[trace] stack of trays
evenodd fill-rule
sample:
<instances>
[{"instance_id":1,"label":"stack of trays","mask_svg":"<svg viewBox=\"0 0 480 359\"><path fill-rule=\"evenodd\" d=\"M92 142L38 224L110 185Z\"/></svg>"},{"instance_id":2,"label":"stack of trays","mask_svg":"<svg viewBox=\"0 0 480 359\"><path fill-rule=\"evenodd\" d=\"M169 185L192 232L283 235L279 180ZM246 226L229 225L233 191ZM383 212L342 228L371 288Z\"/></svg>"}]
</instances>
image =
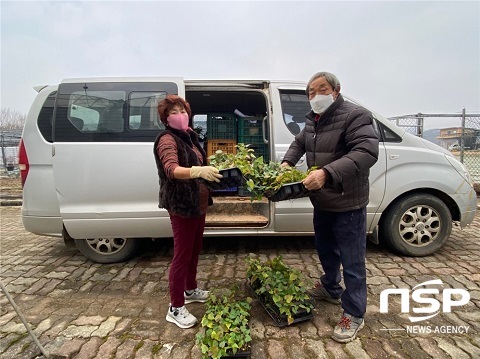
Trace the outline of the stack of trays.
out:
<instances>
[{"instance_id":1,"label":"stack of trays","mask_svg":"<svg viewBox=\"0 0 480 359\"><path fill-rule=\"evenodd\" d=\"M271 201L276 202L286 200L290 200L303 197L307 197L309 195L309 191L305 187L302 182L295 182L293 183L285 184L276 192L272 195L267 198Z\"/></svg>"},{"instance_id":2,"label":"stack of trays","mask_svg":"<svg viewBox=\"0 0 480 359\"><path fill-rule=\"evenodd\" d=\"M237 167L231 168L218 171L224 177L220 179L220 182L210 181L203 180L206 186L212 190L225 190L230 189L234 187L243 186L243 176L241 172Z\"/></svg>"}]
</instances>

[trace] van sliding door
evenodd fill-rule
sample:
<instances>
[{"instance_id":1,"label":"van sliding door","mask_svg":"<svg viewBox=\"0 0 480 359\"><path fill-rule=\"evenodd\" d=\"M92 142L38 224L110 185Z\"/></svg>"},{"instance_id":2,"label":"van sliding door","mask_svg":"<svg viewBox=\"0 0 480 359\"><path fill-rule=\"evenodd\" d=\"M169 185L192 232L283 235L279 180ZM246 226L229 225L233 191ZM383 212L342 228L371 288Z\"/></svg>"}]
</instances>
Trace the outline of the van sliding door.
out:
<instances>
[{"instance_id":1,"label":"van sliding door","mask_svg":"<svg viewBox=\"0 0 480 359\"><path fill-rule=\"evenodd\" d=\"M64 225L70 235L75 239L107 237L156 237L169 236L171 231L167 213L158 208L158 177L153 152L153 142L162 128L157 113L157 102L171 93L185 95L183 79L177 78L167 79L159 78L132 82L114 80L110 82L95 80L85 82L76 80L65 81L60 85L55 110L53 129L53 166L55 186Z\"/></svg>"}]
</instances>

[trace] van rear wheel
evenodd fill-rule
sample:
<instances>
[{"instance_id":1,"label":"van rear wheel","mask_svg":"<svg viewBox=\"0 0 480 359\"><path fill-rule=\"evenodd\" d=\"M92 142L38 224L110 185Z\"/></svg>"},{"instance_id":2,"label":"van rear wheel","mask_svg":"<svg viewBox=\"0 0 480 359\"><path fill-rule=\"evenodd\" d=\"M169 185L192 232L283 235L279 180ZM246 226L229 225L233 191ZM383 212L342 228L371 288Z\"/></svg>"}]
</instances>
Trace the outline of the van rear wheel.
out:
<instances>
[{"instance_id":1,"label":"van rear wheel","mask_svg":"<svg viewBox=\"0 0 480 359\"><path fill-rule=\"evenodd\" d=\"M77 247L83 255L94 262L106 264L109 263L114 263L128 260L138 251L138 240L131 238L95 238L93 239L75 239L75 243Z\"/></svg>"},{"instance_id":2,"label":"van rear wheel","mask_svg":"<svg viewBox=\"0 0 480 359\"><path fill-rule=\"evenodd\" d=\"M434 196L426 194L413 194L395 201L383 215L380 225L380 240L385 241L388 246L398 253L409 256L426 256L432 254L442 247L449 237L452 230L452 217L450 212L444 202Z\"/></svg>"}]
</instances>

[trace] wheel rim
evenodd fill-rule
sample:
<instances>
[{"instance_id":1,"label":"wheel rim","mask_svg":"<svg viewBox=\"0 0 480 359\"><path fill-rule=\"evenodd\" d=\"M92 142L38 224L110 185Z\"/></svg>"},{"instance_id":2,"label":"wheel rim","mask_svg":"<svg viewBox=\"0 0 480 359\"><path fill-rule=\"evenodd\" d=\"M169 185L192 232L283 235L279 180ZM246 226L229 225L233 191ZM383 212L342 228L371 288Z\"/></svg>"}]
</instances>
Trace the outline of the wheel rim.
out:
<instances>
[{"instance_id":1,"label":"wheel rim","mask_svg":"<svg viewBox=\"0 0 480 359\"><path fill-rule=\"evenodd\" d=\"M86 242L87 244L93 251L102 255L111 255L121 251L126 244L126 239L122 238L96 238L94 239L87 239Z\"/></svg>"},{"instance_id":2,"label":"wheel rim","mask_svg":"<svg viewBox=\"0 0 480 359\"><path fill-rule=\"evenodd\" d=\"M442 226L440 215L434 208L427 206L415 206L408 209L402 216L399 226L399 232L402 239L405 242L409 245L416 247L421 247L428 246L438 238Z\"/></svg>"}]
</instances>

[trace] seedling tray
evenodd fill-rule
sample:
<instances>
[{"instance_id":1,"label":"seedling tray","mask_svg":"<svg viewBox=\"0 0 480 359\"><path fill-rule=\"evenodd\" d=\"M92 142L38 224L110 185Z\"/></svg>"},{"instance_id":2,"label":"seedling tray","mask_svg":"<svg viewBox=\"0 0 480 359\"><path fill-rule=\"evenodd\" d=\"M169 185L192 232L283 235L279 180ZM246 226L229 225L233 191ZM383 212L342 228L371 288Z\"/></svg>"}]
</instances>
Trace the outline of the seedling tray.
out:
<instances>
[{"instance_id":1,"label":"seedling tray","mask_svg":"<svg viewBox=\"0 0 480 359\"><path fill-rule=\"evenodd\" d=\"M271 201L276 202L286 200L290 200L303 197L307 197L309 195L309 191L305 187L302 182L294 182L287 184L283 185L279 190L272 195L267 198Z\"/></svg>"},{"instance_id":2,"label":"seedling tray","mask_svg":"<svg viewBox=\"0 0 480 359\"><path fill-rule=\"evenodd\" d=\"M220 182L210 181L203 180L205 184L209 189L214 190L225 190L230 189L234 187L238 187L243 185L243 176L241 172L237 167L231 168L218 171L224 177L220 179Z\"/></svg>"},{"instance_id":3,"label":"seedling tray","mask_svg":"<svg viewBox=\"0 0 480 359\"><path fill-rule=\"evenodd\" d=\"M239 350L235 353L237 354L230 353L226 356L223 356L220 358L225 359L230 359L247 358L247 359L251 357L251 347L249 344L248 349L244 350Z\"/></svg>"},{"instance_id":4,"label":"seedling tray","mask_svg":"<svg viewBox=\"0 0 480 359\"><path fill-rule=\"evenodd\" d=\"M301 322L311 320L313 317L313 311L308 312L304 309L300 309L294 316L294 321L289 325L285 314L280 314L276 309L278 308L272 306L265 302L264 298L263 298L257 294L249 282L249 286L264 309L269 315L278 327L284 327ZM314 300L311 299L306 302L314 304Z\"/></svg>"}]
</instances>

